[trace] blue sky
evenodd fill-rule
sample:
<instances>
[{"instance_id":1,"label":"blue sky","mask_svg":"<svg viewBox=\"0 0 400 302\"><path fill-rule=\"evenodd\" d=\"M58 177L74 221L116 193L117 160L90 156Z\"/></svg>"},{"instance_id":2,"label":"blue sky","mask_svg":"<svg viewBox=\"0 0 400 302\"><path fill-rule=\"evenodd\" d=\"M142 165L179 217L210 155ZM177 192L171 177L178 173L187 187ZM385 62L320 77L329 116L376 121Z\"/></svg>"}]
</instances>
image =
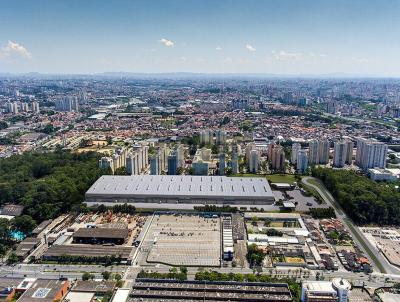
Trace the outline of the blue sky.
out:
<instances>
[{"instance_id":1,"label":"blue sky","mask_svg":"<svg viewBox=\"0 0 400 302\"><path fill-rule=\"evenodd\" d=\"M265 73L288 74L312 74L341 73L388 76L400 76L400 1L394 0L316 0L312 1L298 0L262 1L206 0L120 1L56 0L14 1L0 0L0 72L87 73L114 71L145 72Z\"/></svg>"}]
</instances>

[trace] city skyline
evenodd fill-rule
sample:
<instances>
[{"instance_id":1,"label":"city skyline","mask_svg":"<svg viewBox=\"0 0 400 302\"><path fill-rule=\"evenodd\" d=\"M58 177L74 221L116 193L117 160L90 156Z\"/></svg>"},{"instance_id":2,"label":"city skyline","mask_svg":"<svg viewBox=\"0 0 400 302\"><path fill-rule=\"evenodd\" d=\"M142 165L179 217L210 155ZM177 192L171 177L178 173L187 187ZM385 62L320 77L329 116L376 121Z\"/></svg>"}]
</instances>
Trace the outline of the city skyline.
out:
<instances>
[{"instance_id":1,"label":"city skyline","mask_svg":"<svg viewBox=\"0 0 400 302\"><path fill-rule=\"evenodd\" d=\"M396 39L396 29L400 27L399 15L400 3L396 1L377 2L343 1L330 2L294 1L245 2L231 1L154 1L150 3L143 1L119 1L111 3L100 1L57 1L14 1L10 3L3 3L0 18L0 73L25 73L29 72L71 74L90 74L108 72L157 73L173 73L180 72L222 74L331 75L339 75L400 77L400 62L397 55L400 51L400 44Z\"/></svg>"}]
</instances>

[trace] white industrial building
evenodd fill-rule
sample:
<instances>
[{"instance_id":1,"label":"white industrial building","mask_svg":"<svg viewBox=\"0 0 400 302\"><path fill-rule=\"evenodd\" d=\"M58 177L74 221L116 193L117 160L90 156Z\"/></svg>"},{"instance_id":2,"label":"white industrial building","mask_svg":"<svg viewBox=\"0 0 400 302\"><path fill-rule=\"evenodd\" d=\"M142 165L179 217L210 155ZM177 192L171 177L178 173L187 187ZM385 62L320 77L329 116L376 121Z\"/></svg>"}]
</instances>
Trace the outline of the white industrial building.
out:
<instances>
[{"instance_id":1,"label":"white industrial building","mask_svg":"<svg viewBox=\"0 0 400 302\"><path fill-rule=\"evenodd\" d=\"M200 204L265 205L274 203L274 196L268 183L265 178L250 178L215 176L163 175L143 175L121 176L110 176L106 175L99 178L86 193L86 202L94 204L99 203L155 203L160 204L164 203L175 204Z\"/></svg>"}]
</instances>

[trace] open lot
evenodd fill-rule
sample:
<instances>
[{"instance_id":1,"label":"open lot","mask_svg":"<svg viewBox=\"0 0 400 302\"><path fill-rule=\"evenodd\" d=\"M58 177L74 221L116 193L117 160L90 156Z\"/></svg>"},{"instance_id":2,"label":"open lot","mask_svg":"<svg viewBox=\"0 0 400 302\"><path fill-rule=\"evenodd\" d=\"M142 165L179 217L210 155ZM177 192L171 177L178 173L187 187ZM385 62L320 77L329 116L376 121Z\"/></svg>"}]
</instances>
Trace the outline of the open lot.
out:
<instances>
[{"instance_id":1,"label":"open lot","mask_svg":"<svg viewBox=\"0 0 400 302\"><path fill-rule=\"evenodd\" d=\"M178 214L174 215L155 215L145 238L146 241L152 241L147 258L147 262L162 263L177 266L183 265L186 266L219 266L221 255L221 229L220 218L207 218L197 215L185 215Z\"/></svg>"}]
</instances>

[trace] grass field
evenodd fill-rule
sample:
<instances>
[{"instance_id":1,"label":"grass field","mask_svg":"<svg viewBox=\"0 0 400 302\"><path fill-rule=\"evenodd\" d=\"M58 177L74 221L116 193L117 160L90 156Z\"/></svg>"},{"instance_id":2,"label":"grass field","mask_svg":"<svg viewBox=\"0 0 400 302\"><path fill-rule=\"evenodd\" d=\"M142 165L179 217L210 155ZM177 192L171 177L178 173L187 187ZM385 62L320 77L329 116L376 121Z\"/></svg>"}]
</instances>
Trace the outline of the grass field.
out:
<instances>
[{"instance_id":1,"label":"grass field","mask_svg":"<svg viewBox=\"0 0 400 302\"><path fill-rule=\"evenodd\" d=\"M266 175L267 180L268 180L273 183L287 183L291 184L295 182L296 180L294 175L288 174L272 174L270 175Z\"/></svg>"}]
</instances>

